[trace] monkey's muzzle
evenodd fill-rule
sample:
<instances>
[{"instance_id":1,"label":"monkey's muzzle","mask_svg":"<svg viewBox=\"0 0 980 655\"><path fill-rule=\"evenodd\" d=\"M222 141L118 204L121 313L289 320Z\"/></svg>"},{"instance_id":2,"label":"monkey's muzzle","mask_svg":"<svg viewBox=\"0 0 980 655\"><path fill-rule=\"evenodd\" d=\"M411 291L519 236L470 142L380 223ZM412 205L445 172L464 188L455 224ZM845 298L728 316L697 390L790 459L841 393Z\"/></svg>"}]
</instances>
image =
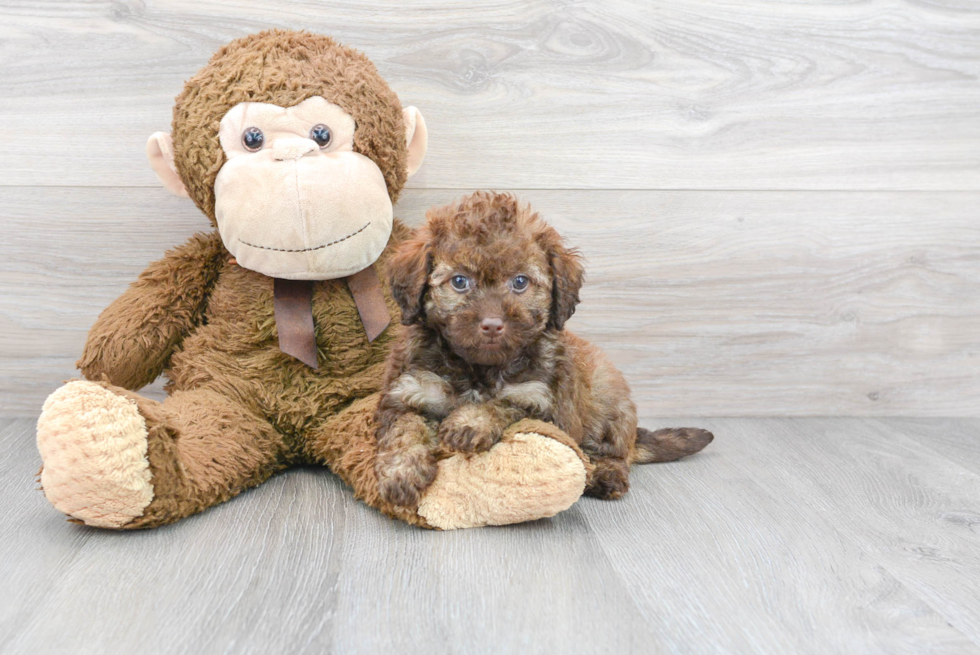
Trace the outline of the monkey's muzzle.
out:
<instances>
[{"instance_id":1,"label":"monkey's muzzle","mask_svg":"<svg viewBox=\"0 0 980 655\"><path fill-rule=\"evenodd\" d=\"M240 266L274 277L297 280L320 280L344 277L365 269L377 260L388 241L392 229L393 211L383 174L374 162L361 154L349 151L325 153L310 148L311 140L302 138L278 139L274 147L247 156L230 158L218 173L215 185L215 206L218 228L223 241Z\"/></svg>"}]
</instances>

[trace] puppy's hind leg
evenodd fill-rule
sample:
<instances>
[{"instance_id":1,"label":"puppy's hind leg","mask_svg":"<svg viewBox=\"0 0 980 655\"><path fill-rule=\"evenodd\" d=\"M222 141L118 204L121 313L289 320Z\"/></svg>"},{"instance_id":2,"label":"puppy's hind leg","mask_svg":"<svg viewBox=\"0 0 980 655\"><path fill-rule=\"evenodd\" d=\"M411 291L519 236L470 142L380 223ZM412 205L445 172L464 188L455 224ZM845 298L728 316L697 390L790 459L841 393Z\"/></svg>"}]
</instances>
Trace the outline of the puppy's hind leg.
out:
<instances>
[{"instance_id":1,"label":"puppy's hind leg","mask_svg":"<svg viewBox=\"0 0 980 655\"><path fill-rule=\"evenodd\" d=\"M595 467L588 479L585 491L585 495L607 500L614 500L623 496L629 490L629 462L624 458L592 458L591 460Z\"/></svg>"},{"instance_id":2,"label":"puppy's hind leg","mask_svg":"<svg viewBox=\"0 0 980 655\"><path fill-rule=\"evenodd\" d=\"M586 437L583 441L581 447L595 467L588 476L585 495L607 500L614 500L623 496L629 490L629 476L632 435L636 430L635 414L628 411L610 421L603 421L604 425L597 431L602 436L598 439Z\"/></svg>"}]
</instances>

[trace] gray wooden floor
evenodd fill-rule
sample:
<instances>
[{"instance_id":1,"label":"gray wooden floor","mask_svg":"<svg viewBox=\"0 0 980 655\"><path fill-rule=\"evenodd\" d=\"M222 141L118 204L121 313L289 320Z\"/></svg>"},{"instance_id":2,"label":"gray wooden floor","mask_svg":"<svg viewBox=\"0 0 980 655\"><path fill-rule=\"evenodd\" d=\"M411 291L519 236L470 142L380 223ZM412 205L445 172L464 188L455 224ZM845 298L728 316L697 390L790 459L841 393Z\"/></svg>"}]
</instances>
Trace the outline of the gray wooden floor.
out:
<instances>
[{"instance_id":1,"label":"gray wooden floor","mask_svg":"<svg viewBox=\"0 0 980 655\"><path fill-rule=\"evenodd\" d=\"M49 507L26 472L38 465L32 420L5 421L0 428L0 581L0 652L6 653L539 653L980 653L980 419L786 419L683 419L713 429L719 437L709 450L684 462L635 468L631 493L618 503L585 499L557 518L512 527L441 533L423 531L389 521L356 501L336 478L321 468L296 469L207 513L155 531L116 534L70 524ZM650 428L676 422L649 419Z\"/></svg>"}]
</instances>

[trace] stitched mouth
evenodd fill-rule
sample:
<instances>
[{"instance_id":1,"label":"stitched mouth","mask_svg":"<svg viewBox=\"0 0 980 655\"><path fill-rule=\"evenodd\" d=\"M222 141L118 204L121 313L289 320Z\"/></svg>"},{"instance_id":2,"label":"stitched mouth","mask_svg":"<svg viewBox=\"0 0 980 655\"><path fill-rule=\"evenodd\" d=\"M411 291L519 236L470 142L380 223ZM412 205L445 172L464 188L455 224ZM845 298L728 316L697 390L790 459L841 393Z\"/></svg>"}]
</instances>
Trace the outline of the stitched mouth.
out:
<instances>
[{"instance_id":1,"label":"stitched mouth","mask_svg":"<svg viewBox=\"0 0 980 655\"><path fill-rule=\"evenodd\" d=\"M368 221L364 226L348 235L325 244L314 247L301 249L289 249L264 246L250 243L240 239L238 241L244 245L254 248L279 252L296 253L314 251L332 246L347 240L362 232L370 226L372 222Z\"/></svg>"}]
</instances>

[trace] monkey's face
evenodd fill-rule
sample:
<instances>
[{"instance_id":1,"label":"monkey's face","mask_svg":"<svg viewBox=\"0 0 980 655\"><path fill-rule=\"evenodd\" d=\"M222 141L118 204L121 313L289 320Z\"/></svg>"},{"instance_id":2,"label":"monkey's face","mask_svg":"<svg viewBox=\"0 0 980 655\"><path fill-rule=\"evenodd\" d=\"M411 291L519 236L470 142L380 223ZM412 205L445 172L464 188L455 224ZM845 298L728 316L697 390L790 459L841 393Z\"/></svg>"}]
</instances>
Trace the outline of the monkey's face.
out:
<instances>
[{"instance_id":1,"label":"monkey's face","mask_svg":"<svg viewBox=\"0 0 980 655\"><path fill-rule=\"evenodd\" d=\"M420 167L427 148L427 131L422 116L415 107L403 107L366 56L325 36L284 30L270 30L237 39L220 49L200 72L188 81L174 106L174 134L154 133L147 142L148 161L167 189L179 196L191 198L218 228L225 246L242 266L275 277L310 280L340 278L358 272L375 262L388 242L392 226L392 206L407 179Z\"/></svg>"},{"instance_id":2,"label":"monkey's face","mask_svg":"<svg viewBox=\"0 0 980 655\"><path fill-rule=\"evenodd\" d=\"M219 140L227 159L215 181L215 214L221 238L240 266L274 277L308 280L339 278L359 271L374 263L386 245L392 228L392 206L381 169L369 158L353 151L355 123L349 113L321 97L313 97L289 108L264 103L244 102L233 107L220 121Z\"/></svg>"}]
</instances>

